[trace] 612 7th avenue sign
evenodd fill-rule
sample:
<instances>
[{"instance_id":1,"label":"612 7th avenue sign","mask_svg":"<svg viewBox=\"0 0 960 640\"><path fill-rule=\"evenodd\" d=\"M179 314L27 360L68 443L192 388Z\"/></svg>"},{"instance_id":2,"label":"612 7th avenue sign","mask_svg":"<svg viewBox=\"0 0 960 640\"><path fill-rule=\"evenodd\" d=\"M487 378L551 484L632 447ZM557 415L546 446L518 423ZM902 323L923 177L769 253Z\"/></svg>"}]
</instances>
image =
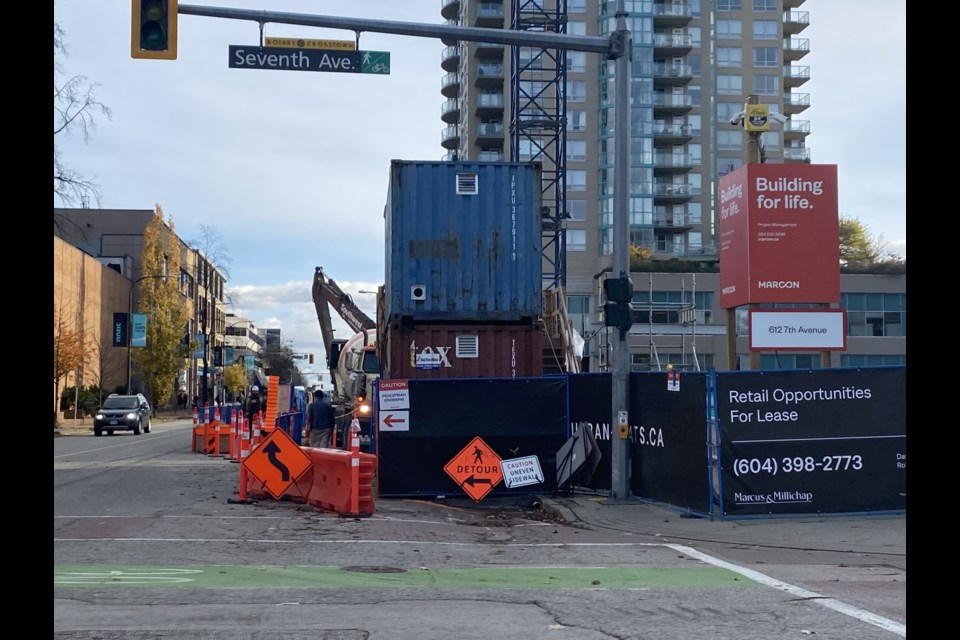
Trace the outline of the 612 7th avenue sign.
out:
<instances>
[{"instance_id":1,"label":"612 7th avenue sign","mask_svg":"<svg viewBox=\"0 0 960 640\"><path fill-rule=\"evenodd\" d=\"M230 45L228 67L235 68L353 73L376 74L390 74L390 52L323 49L310 49Z\"/></svg>"}]
</instances>

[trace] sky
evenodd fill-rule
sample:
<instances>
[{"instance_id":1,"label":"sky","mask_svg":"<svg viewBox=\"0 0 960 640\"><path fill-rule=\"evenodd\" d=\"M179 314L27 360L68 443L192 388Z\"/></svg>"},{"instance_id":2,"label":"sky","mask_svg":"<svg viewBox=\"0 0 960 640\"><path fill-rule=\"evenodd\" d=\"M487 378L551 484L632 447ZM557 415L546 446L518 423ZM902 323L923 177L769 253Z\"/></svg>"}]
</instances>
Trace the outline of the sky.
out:
<instances>
[{"instance_id":1,"label":"sky","mask_svg":"<svg viewBox=\"0 0 960 640\"><path fill-rule=\"evenodd\" d=\"M212 230L228 257L229 312L251 319L258 328L278 327L297 353L314 353L316 364L302 367L319 372L325 353L311 293L313 273L318 265L372 318L376 317L373 293L384 280L384 211L390 160L439 160L445 151L441 146L441 42L437 39L373 33L360 33L360 50L390 52L390 75L239 69L228 68L229 45L257 46L261 29L256 22L187 15L179 16L178 59L173 61L130 58L130 3L113 0L54 0L54 20L63 30L68 53L63 62L67 76L85 76L112 117L98 116L87 140L74 133L58 141L65 164L99 186L101 209L150 209L159 204L184 241L201 240L203 229ZM799 91L811 94L811 107L798 117L812 123L807 142L813 163L838 165L839 215L858 219L891 250L906 256L905 84L906 2L902 0L808 0L797 10L809 12L810 26L797 37L810 39L810 54L797 64L810 66L811 78ZM196 3L185 4L434 24L441 24L438 0L206 0ZM270 23L263 25L263 37L354 40L354 32ZM334 313L336 336L347 338L352 333Z\"/></svg>"}]
</instances>

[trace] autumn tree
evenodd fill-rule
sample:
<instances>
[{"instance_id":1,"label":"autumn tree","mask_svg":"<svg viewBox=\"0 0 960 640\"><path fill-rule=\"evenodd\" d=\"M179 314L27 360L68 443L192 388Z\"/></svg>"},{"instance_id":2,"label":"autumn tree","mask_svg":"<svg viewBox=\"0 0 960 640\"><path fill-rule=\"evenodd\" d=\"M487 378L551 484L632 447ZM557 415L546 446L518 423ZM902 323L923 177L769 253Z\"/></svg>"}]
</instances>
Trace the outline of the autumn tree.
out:
<instances>
[{"instance_id":1,"label":"autumn tree","mask_svg":"<svg viewBox=\"0 0 960 640\"><path fill-rule=\"evenodd\" d=\"M629 254L630 270L636 270L642 265L650 263L653 257L653 251L649 248L636 245L629 245Z\"/></svg>"},{"instance_id":2,"label":"autumn tree","mask_svg":"<svg viewBox=\"0 0 960 640\"><path fill-rule=\"evenodd\" d=\"M224 384L226 388L232 392L235 397L238 392L246 387L247 373L246 367L242 364L236 363L224 369Z\"/></svg>"},{"instance_id":3,"label":"autumn tree","mask_svg":"<svg viewBox=\"0 0 960 640\"><path fill-rule=\"evenodd\" d=\"M53 348L54 364L53 373L55 410L54 415L54 427L58 424L57 414L59 407L60 389L61 383L68 374L81 369L89 357L89 353L83 331L76 328L77 321L54 304L54 323Z\"/></svg>"},{"instance_id":4,"label":"autumn tree","mask_svg":"<svg viewBox=\"0 0 960 640\"><path fill-rule=\"evenodd\" d=\"M177 377L187 355L187 347L182 343L189 317L188 301L180 292L179 282L180 270L180 242L175 234L172 216L164 225L163 212L160 205L156 205L154 216L144 231L144 247L141 259L142 277L138 310L147 315L146 348L136 349L134 359L138 364L148 396L155 407L167 402L176 389Z\"/></svg>"},{"instance_id":5,"label":"autumn tree","mask_svg":"<svg viewBox=\"0 0 960 640\"><path fill-rule=\"evenodd\" d=\"M873 264L879 261L882 248L876 238L872 235L864 224L856 218L840 216L839 225L839 236L840 258L841 264L845 266L859 266Z\"/></svg>"},{"instance_id":6,"label":"autumn tree","mask_svg":"<svg viewBox=\"0 0 960 640\"><path fill-rule=\"evenodd\" d=\"M54 187L55 197L67 206L83 202L91 197L99 206L100 196L98 185L69 166L63 157L60 143L68 135L80 135L86 143L96 125L95 116L102 115L108 119L112 118L111 109L97 100L96 90L99 85L89 82L86 76L80 75L67 76L64 66L64 59L68 54L64 32L55 20L54 25ZM55 216L54 225L65 224L64 218Z\"/></svg>"},{"instance_id":7,"label":"autumn tree","mask_svg":"<svg viewBox=\"0 0 960 640\"><path fill-rule=\"evenodd\" d=\"M266 375L278 376L282 384L303 385L303 377L294 360L294 354L290 348L274 343L269 343L261 353Z\"/></svg>"}]
</instances>

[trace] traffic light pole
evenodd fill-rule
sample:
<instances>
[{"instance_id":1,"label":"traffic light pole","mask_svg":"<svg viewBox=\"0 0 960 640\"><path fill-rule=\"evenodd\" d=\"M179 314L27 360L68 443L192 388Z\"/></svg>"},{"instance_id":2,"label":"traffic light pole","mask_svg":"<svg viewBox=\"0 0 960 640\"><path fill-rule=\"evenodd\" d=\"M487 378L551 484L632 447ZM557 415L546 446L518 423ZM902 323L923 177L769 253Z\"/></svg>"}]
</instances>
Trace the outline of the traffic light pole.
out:
<instances>
[{"instance_id":1,"label":"traffic light pole","mask_svg":"<svg viewBox=\"0 0 960 640\"><path fill-rule=\"evenodd\" d=\"M179 14L253 21L259 23L275 23L347 30L358 34L362 31L430 38L599 53L615 61L615 100L614 104L616 133L614 167L614 230L612 263L614 274L629 277L629 130L631 37L626 20L625 0L618 0L616 29L609 37L577 35L445 25L439 25L267 11L188 5L180 5L175 9ZM614 424L630 423L628 413L629 351L625 332L621 332L614 346L612 405ZM628 498L629 485L628 442L626 432L619 429L613 440L611 497L617 499Z\"/></svg>"},{"instance_id":2,"label":"traffic light pole","mask_svg":"<svg viewBox=\"0 0 960 640\"><path fill-rule=\"evenodd\" d=\"M620 39L621 54L615 61L615 91L614 204L612 263L614 275L630 280L629 254L629 130L630 63L632 48L631 34L626 25L626 13L624 9L624 0L618 0L616 34ZM617 424L617 429L612 435L611 449L612 455L611 498L622 499L629 497L629 371L629 357L628 331L617 331L613 346L612 389L612 424ZM626 307L629 312L629 300Z\"/></svg>"}]
</instances>

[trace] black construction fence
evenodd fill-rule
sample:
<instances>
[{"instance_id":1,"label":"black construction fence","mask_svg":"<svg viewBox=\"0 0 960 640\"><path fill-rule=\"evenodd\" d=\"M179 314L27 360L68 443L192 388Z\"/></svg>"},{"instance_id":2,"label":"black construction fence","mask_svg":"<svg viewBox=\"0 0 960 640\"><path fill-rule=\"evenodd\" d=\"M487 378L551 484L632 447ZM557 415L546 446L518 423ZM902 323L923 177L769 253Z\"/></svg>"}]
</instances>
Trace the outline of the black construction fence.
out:
<instances>
[{"instance_id":1,"label":"black construction fence","mask_svg":"<svg viewBox=\"0 0 960 640\"><path fill-rule=\"evenodd\" d=\"M894 513L906 510L906 366L807 370L712 372L633 372L629 378L628 429L629 485L632 496L703 516L741 518L815 514ZM392 382L389 410L380 406L379 386L374 399L375 424L379 425L373 448L378 457L378 494L387 497L478 496L474 482L487 483L480 499L511 495L564 494L579 491L603 494L611 492L611 442L621 434L613 422L611 374L587 373L516 379L409 379L400 394ZM512 487L488 457L483 465L456 475L458 456L478 438L503 462L535 460L541 472L535 481Z\"/></svg>"}]
</instances>

